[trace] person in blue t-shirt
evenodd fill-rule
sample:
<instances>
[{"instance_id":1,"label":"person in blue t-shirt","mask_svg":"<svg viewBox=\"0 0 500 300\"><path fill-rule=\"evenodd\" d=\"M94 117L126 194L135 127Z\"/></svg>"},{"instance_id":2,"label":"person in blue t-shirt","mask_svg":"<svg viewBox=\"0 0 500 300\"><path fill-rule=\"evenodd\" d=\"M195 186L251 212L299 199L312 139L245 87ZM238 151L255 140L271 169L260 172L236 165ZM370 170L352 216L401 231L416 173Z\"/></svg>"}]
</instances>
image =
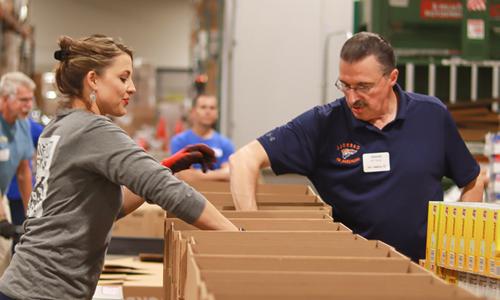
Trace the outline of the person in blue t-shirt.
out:
<instances>
[{"instance_id":1,"label":"person in blue t-shirt","mask_svg":"<svg viewBox=\"0 0 500 300\"><path fill-rule=\"evenodd\" d=\"M274 129L243 147L230 157L232 194L238 210L256 210L255 190L259 169L270 166L275 174L295 173L307 176L316 188L323 200L332 206L334 220L345 224L355 232L367 238L381 240L391 245L415 261L425 256L425 247L428 201L440 201L444 198L441 183L443 175L453 179L458 186L463 188L461 201L481 201L484 187L484 179L480 177L480 167L469 152L444 104L438 98L403 91L397 83L398 74L393 48L384 38L377 34L362 32L352 37L343 45L340 56L339 77L335 85L344 93L344 97L325 105L315 107L280 127Z\"/></svg>"},{"instance_id":2,"label":"person in blue t-shirt","mask_svg":"<svg viewBox=\"0 0 500 300\"><path fill-rule=\"evenodd\" d=\"M17 180L17 176L14 176L11 182L7 193L7 197L9 201L9 205L11 214L12 223L15 225L22 225L25 219L25 211L20 192L18 187ZM43 126L32 119L28 117L28 121L30 126L30 131L33 145L35 149L37 145L39 137L43 130ZM32 176L32 185L34 185L36 177ZM30 169L32 169L32 160L29 160Z\"/></svg>"},{"instance_id":3,"label":"person in blue t-shirt","mask_svg":"<svg viewBox=\"0 0 500 300\"><path fill-rule=\"evenodd\" d=\"M197 163L191 169L185 170L176 174L180 179L187 181L212 180L229 181L229 165L228 161L229 157L234 151L234 146L230 140L213 129L218 117L217 99L212 95L201 94L194 98L190 115L192 125L191 129L174 136L171 141L171 152L175 153L187 145L200 143L205 144L214 150L217 160L214 166L214 170L210 170L205 173L201 172L201 166Z\"/></svg>"}]
</instances>

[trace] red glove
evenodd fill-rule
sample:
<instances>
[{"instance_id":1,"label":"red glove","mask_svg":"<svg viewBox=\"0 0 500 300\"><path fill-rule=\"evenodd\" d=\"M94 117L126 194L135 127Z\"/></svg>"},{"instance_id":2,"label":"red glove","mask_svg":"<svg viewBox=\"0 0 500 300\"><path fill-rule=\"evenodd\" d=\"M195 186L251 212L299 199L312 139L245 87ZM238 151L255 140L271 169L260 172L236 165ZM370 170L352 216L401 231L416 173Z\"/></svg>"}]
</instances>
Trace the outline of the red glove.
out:
<instances>
[{"instance_id":1,"label":"red glove","mask_svg":"<svg viewBox=\"0 0 500 300\"><path fill-rule=\"evenodd\" d=\"M211 148L204 144L193 144L185 147L177 152L171 156L165 159L161 163L162 165L171 169L173 173L176 173L183 170L190 168L191 165L195 163L200 163L202 167L202 171L205 172L209 169L213 169L216 159L214 151Z\"/></svg>"}]
</instances>

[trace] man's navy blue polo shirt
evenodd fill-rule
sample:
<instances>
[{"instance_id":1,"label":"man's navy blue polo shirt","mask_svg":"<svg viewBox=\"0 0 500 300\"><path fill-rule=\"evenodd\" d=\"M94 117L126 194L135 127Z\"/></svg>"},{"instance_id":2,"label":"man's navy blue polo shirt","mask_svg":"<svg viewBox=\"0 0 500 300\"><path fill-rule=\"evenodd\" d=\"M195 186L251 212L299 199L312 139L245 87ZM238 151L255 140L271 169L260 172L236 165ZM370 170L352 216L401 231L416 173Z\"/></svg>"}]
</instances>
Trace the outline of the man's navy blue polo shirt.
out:
<instances>
[{"instance_id":1,"label":"man's navy blue polo shirt","mask_svg":"<svg viewBox=\"0 0 500 300\"><path fill-rule=\"evenodd\" d=\"M395 119L381 130L368 123L355 118L348 107L344 97L328 104L316 107L302 114L288 123L269 132L258 139L269 156L272 169L276 174L295 173L307 176L315 186L323 200L332 206L335 221L341 222L366 238L382 240L415 260L425 257L425 244L428 202L443 200L441 181L443 175L453 179L459 187L463 187L478 176L480 168L466 147L446 107L437 98L403 91L397 84L394 89L398 97L398 111ZM390 170L367 173L363 172L363 154L385 152L389 154Z\"/></svg>"}]
</instances>

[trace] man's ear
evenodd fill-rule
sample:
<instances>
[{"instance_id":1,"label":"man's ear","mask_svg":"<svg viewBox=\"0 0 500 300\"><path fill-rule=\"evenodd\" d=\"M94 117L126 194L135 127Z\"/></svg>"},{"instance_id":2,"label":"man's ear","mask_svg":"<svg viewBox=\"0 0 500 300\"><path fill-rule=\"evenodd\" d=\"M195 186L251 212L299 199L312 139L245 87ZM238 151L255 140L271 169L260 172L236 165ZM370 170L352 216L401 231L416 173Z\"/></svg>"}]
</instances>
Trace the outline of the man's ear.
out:
<instances>
[{"instance_id":1,"label":"man's ear","mask_svg":"<svg viewBox=\"0 0 500 300\"><path fill-rule=\"evenodd\" d=\"M85 81L93 91L97 90L97 77L98 77L97 73L93 70L92 70L88 72L85 77Z\"/></svg>"},{"instance_id":2,"label":"man's ear","mask_svg":"<svg viewBox=\"0 0 500 300\"><path fill-rule=\"evenodd\" d=\"M391 84L391 86L394 86L397 82L398 77L399 73L398 69L396 67L394 70L393 69L389 75L390 80Z\"/></svg>"}]
</instances>

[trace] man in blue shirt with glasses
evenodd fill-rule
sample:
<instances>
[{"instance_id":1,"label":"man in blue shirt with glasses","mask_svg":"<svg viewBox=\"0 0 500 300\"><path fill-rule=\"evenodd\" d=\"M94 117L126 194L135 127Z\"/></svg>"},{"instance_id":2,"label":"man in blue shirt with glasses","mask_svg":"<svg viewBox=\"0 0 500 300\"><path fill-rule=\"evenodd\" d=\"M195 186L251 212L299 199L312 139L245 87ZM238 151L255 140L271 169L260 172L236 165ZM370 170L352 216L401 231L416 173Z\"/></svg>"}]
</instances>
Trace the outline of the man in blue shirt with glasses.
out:
<instances>
[{"instance_id":1,"label":"man in blue shirt with glasses","mask_svg":"<svg viewBox=\"0 0 500 300\"><path fill-rule=\"evenodd\" d=\"M374 33L362 32L353 36L343 45L340 56L339 75L336 86L344 93L344 97L325 105L315 107L280 127L274 129L243 147L230 158L231 172L231 186L236 207L241 210L257 210L255 195L257 177L260 169L270 166L276 174L294 173L306 176L313 183L323 200L332 206L334 220L345 224L355 232L369 239L382 240L416 261L425 257L425 244L428 201L443 201L442 176L452 178L458 186L463 188L461 201L481 201L484 182L480 177L480 168L466 147L445 105L438 98L403 91L397 83L398 73L393 47L382 37Z\"/></svg>"}]
</instances>

